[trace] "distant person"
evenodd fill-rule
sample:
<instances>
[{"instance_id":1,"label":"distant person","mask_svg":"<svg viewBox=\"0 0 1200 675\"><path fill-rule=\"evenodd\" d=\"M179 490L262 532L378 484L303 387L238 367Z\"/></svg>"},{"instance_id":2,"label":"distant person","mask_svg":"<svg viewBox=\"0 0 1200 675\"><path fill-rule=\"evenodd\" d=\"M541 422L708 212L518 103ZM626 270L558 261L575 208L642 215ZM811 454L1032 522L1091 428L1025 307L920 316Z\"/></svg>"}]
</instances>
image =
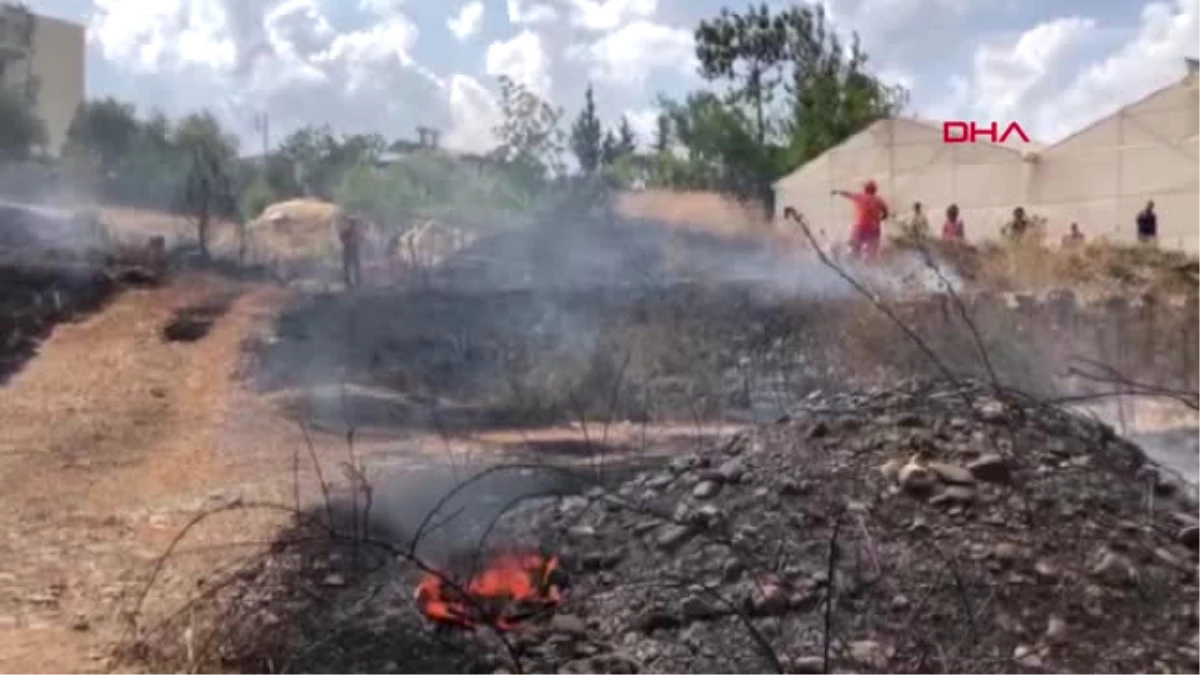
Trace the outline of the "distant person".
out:
<instances>
[{"instance_id":1,"label":"distant person","mask_svg":"<svg viewBox=\"0 0 1200 675\"><path fill-rule=\"evenodd\" d=\"M1157 217L1155 211L1155 204L1152 200L1148 201L1144 209L1140 211L1136 219L1137 231L1137 240L1143 243L1153 243L1157 241Z\"/></svg>"},{"instance_id":2,"label":"distant person","mask_svg":"<svg viewBox=\"0 0 1200 675\"><path fill-rule=\"evenodd\" d=\"M927 237L929 232L929 223L922 206L920 202L913 203L913 210L909 222L909 229L912 236L917 239L923 239Z\"/></svg>"},{"instance_id":3,"label":"distant person","mask_svg":"<svg viewBox=\"0 0 1200 675\"><path fill-rule=\"evenodd\" d=\"M358 218L347 214L342 220L339 231L342 248L342 256L344 280L347 288L353 288L361 284L362 271L361 260L362 229Z\"/></svg>"},{"instance_id":4,"label":"distant person","mask_svg":"<svg viewBox=\"0 0 1200 675\"><path fill-rule=\"evenodd\" d=\"M853 193L843 190L832 190L831 194L844 197L852 201L856 209L856 218L850 241L850 248L853 256L875 258L878 254L883 220L887 219L889 214L886 204L877 194L877 185L873 180L869 180L864 184L862 193Z\"/></svg>"},{"instance_id":5,"label":"distant person","mask_svg":"<svg viewBox=\"0 0 1200 675\"><path fill-rule=\"evenodd\" d=\"M1068 233L1063 237L1062 244L1063 248L1076 248L1082 245L1085 240L1084 236L1076 222L1072 222Z\"/></svg>"},{"instance_id":6,"label":"distant person","mask_svg":"<svg viewBox=\"0 0 1200 675\"><path fill-rule=\"evenodd\" d=\"M943 225L942 232L942 240L947 241L965 242L965 225L959 214L959 207L955 204L951 204L946 210L946 219Z\"/></svg>"},{"instance_id":7,"label":"distant person","mask_svg":"<svg viewBox=\"0 0 1200 675\"><path fill-rule=\"evenodd\" d=\"M1004 234L1011 239L1016 240L1020 240L1030 230L1031 223L1027 216L1023 207L1016 207L1013 211L1012 219L1004 226Z\"/></svg>"}]
</instances>

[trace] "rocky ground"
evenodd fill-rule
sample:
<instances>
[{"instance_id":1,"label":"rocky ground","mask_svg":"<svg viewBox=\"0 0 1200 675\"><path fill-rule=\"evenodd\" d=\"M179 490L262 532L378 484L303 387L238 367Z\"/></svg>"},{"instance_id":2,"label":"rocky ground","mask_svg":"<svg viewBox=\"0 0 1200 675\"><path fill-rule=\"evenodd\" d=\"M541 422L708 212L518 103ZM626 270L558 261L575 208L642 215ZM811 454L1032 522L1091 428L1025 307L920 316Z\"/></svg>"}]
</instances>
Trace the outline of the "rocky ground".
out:
<instances>
[{"instance_id":1,"label":"rocky ground","mask_svg":"<svg viewBox=\"0 0 1200 675\"><path fill-rule=\"evenodd\" d=\"M1197 670L1197 528L1194 505L1132 445L1105 426L1028 399L962 384L911 385L856 395L812 398L775 423L676 457L665 465L613 483L583 475L573 495L527 502L503 516L488 541L542 547L560 554L571 582L560 610L498 640L494 631L436 627L415 610L411 596L419 571L389 554L370 570L354 563L353 548L287 533L272 552L223 582L220 591L191 608L193 646L179 645L169 622L146 636L133 653L158 668L395 672L1190 672Z\"/></svg>"}]
</instances>

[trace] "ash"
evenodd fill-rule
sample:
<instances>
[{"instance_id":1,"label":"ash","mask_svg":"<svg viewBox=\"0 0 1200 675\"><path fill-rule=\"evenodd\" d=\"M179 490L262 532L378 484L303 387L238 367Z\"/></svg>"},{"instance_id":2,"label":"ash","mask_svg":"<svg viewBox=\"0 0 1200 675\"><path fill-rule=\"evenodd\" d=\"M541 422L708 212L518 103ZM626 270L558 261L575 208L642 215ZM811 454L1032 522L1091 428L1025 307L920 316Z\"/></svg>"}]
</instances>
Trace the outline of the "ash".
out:
<instances>
[{"instance_id":1,"label":"ash","mask_svg":"<svg viewBox=\"0 0 1200 675\"><path fill-rule=\"evenodd\" d=\"M303 672L975 672L1194 671L1197 667L1197 527L1194 503L1136 447L1103 424L972 383L910 383L887 390L813 398L776 422L679 456L654 469L608 484L596 481L572 496L531 501L507 512L494 529L496 540L534 540L560 555L571 582L561 609L502 639L490 631L443 630L414 610L410 594L421 570L389 556L363 572L348 546L286 547L247 572L236 602L225 605L246 629L222 633L220 669L262 670L269 664Z\"/></svg>"}]
</instances>

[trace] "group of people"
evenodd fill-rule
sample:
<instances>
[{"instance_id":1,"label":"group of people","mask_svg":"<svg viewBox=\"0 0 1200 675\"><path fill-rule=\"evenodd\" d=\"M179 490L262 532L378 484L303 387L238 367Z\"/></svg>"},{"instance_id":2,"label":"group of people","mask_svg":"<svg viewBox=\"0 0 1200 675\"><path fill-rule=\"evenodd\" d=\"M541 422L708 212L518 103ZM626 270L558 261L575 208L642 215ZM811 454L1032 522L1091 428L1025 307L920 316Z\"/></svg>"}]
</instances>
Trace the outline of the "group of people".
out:
<instances>
[{"instance_id":1,"label":"group of people","mask_svg":"<svg viewBox=\"0 0 1200 675\"><path fill-rule=\"evenodd\" d=\"M882 223L890 218L890 212L886 203L878 194L878 186L873 180L867 180L861 192L832 189L831 194L846 198L853 203L856 213L849 243L851 253L857 257L875 257L878 253L882 236ZM949 242L965 242L965 226L957 204L950 204L946 209L941 232L941 240ZM1137 238L1142 243L1154 243L1157 239L1157 219L1154 202L1150 200L1136 218ZM1011 220L1006 223L1002 231L1004 235L1012 239L1021 239L1032 230L1034 224L1023 207L1018 206L1013 211ZM913 237L924 238L929 236L929 221L920 202L915 202L907 225ZM1062 242L1064 247L1073 248L1082 245L1085 238L1077 222L1072 222Z\"/></svg>"},{"instance_id":2,"label":"group of people","mask_svg":"<svg viewBox=\"0 0 1200 675\"><path fill-rule=\"evenodd\" d=\"M882 223L891 216L885 201L878 195L878 185L873 181L869 180L864 184L862 192L854 193L844 190L834 190L830 193L849 199L855 205L856 215L849 244L851 251L856 257L873 257L878 254L882 233ZM941 231L941 238L946 241L965 242L965 226L956 203L947 207ZM913 212L908 225L914 235L920 237L929 236L929 223L921 203L917 202L913 206Z\"/></svg>"}]
</instances>

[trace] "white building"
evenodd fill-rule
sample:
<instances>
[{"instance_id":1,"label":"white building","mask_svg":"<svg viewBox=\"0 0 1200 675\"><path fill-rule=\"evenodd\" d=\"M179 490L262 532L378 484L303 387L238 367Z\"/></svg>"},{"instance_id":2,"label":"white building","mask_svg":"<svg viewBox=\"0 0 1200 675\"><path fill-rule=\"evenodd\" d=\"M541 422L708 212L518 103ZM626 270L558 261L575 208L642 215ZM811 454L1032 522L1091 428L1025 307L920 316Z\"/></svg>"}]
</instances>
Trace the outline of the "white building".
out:
<instances>
[{"instance_id":1,"label":"white building","mask_svg":"<svg viewBox=\"0 0 1200 675\"><path fill-rule=\"evenodd\" d=\"M850 203L829 193L833 189L857 190L868 179L874 180L897 216L910 212L913 202L921 201L935 230L939 228L943 210L951 203L959 204L970 240L995 236L1016 205L1048 218L1052 241L1074 221L1091 237L1106 236L1115 240L1133 240L1135 215L1149 199L1156 201L1162 244L1196 253L1200 223L1200 176L1197 143L1200 109L1195 61L1188 60L1187 74L1179 81L1124 107L1050 147L1025 143L1014 134L1002 145L985 142L945 144L940 125L915 119L895 118L881 120L775 182L775 212L792 205L829 238L844 240L853 215Z\"/></svg>"},{"instance_id":2,"label":"white building","mask_svg":"<svg viewBox=\"0 0 1200 675\"><path fill-rule=\"evenodd\" d=\"M36 15L17 3L0 3L0 85L14 89L31 98L38 115L46 125L48 138L46 151L56 156L61 149L71 122L79 105L85 100L85 30L83 26L54 18Z\"/></svg>"}]
</instances>

